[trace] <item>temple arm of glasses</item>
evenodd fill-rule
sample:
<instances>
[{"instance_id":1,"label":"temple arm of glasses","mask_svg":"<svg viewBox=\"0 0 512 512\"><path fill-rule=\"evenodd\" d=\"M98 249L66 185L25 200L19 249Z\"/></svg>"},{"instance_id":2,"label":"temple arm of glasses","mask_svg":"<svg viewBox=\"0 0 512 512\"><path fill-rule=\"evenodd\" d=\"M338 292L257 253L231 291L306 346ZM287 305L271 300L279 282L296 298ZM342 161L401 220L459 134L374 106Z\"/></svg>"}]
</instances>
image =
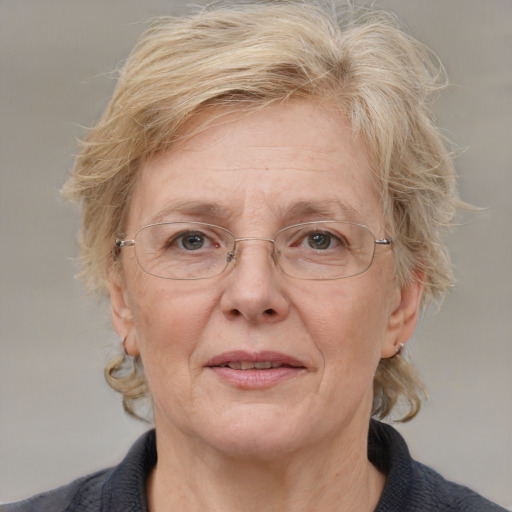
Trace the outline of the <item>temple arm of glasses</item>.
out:
<instances>
[{"instance_id":1,"label":"temple arm of glasses","mask_svg":"<svg viewBox=\"0 0 512 512\"><path fill-rule=\"evenodd\" d=\"M375 244L382 245L389 245L393 242L393 238L391 238L387 239L375 240Z\"/></svg>"},{"instance_id":2,"label":"temple arm of glasses","mask_svg":"<svg viewBox=\"0 0 512 512\"><path fill-rule=\"evenodd\" d=\"M121 248L122 247L132 246L135 244L135 240L126 240L116 239L115 244L116 246Z\"/></svg>"}]
</instances>

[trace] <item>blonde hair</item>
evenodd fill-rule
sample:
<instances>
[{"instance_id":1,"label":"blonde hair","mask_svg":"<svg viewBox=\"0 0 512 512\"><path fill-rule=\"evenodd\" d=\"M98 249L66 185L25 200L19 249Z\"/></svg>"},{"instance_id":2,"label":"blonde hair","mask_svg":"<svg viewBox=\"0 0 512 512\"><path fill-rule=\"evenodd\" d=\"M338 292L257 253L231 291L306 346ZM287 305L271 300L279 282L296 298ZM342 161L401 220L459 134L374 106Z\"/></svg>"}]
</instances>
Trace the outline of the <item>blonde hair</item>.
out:
<instances>
[{"instance_id":1,"label":"blonde hair","mask_svg":"<svg viewBox=\"0 0 512 512\"><path fill-rule=\"evenodd\" d=\"M450 261L443 239L444 230L451 224L457 205L452 160L429 107L432 96L446 84L444 70L436 57L402 28L394 16L386 12L354 7L351 2L337 3L294 0L262 1L235 4L223 2L186 17L157 19L142 36L122 68L115 93L98 124L86 135L64 194L81 203L83 215L80 240L82 276L90 290L106 294L108 276L114 260L114 238L122 228L141 160L173 145L183 136L183 126L192 116L211 107L251 112L290 98L329 103L347 118L355 132L366 145L373 169L382 186L382 201L389 234L395 238L396 279L402 285L422 275L424 284L423 305L442 296L452 282ZM410 408L403 419L409 419L419 411L423 388L411 364L402 356L381 361L374 380L374 415L384 418L403 397ZM135 416L137 399L149 396L141 362L117 357L105 368L109 385L122 393L125 409Z\"/></svg>"}]
</instances>

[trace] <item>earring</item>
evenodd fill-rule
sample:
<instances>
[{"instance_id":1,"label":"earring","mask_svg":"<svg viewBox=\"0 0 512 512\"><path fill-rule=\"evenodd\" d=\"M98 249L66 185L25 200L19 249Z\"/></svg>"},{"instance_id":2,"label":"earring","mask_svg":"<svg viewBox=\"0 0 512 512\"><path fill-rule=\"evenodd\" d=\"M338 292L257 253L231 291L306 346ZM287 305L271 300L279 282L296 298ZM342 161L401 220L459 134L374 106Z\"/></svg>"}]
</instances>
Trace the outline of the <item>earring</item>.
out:
<instances>
[{"instance_id":1,"label":"earring","mask_svg":"<svg viewBox=\"0 0 512 512\"><path fill-rule=\"evenodd\" d=\"M395 356L397 356L401 354L405 347L405 344L403 343L399 343L398 347L396 349Z\"/></svg>"}]
</instances>

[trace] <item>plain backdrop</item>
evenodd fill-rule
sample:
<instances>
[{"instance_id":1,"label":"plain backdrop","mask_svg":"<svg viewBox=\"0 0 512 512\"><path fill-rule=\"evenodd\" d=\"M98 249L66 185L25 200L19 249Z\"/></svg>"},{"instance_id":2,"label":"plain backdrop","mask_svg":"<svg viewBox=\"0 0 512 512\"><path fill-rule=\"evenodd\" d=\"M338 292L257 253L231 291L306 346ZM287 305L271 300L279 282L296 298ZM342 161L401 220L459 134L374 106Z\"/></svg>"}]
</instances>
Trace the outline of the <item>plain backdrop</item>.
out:
<instances>
[{"instance_id":1,"label":"plain backdrop","mask_svg":"<svg viewBox=\"0 0 512 512\"><path fill-rule=\"evenodd\" d=\"M73 278L76 271L78 211L63 202L58 193L72 165L77 139L99 116L114 86L113 70L121 63L145 26L141 22L154 16L183 12L186 3L178 0L0 0L0 159L1 299L0 366L0 502L12 500L62 484L79 475L116 463L146 426L124 416L119 398L103 382L103 364L116 339L111 329L107 306L85 296L80 283ZM409 348L428 385L431 398L417 419L402 428L414 456L454 480L464 483L505 506L512 507L512 177L512 0L382 0L379 4L398 13L415 36L433 48L445 62L452 84L435 106L440 124L462 150L457 162L462 198L486 209L464 218L450 240L458 283L439 313L427 312Z\"/></svg>"}]
</instances>

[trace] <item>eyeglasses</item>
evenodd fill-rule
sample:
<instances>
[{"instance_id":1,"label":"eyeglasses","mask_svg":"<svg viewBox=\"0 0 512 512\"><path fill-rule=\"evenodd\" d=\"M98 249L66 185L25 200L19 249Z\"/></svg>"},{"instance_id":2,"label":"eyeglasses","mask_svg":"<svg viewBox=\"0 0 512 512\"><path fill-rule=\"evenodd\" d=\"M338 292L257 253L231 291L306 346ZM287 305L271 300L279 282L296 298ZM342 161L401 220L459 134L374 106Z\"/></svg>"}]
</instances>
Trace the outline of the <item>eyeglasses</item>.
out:
<instances>
[{"instance_id":1,"label":"eyeglasses","mask_svg":"<svg viewBox=\"0 0 512 512\"><path fill-rule=\"evenodd\" d=\"M369 269L374 259L376 245L391 245L393 238L377 240L366 226L354 223L334 221L317 221L291 225L278 231L273 238L260 238L252 237L238 238L226 229L215 225L199 222L170 222L150 224L139 229L132 240L116 238L115 245L119 248L134 246L136 259L143 272L160 278L178 280L194 280L212 278L224 272L231 262L237 262L240 243L251 241L264 241L272 244L272 258L275 264L279 266L284 274L294 278L306 280L331 280L351 277L363 273Z\"/></svg>"}]
</instances>

